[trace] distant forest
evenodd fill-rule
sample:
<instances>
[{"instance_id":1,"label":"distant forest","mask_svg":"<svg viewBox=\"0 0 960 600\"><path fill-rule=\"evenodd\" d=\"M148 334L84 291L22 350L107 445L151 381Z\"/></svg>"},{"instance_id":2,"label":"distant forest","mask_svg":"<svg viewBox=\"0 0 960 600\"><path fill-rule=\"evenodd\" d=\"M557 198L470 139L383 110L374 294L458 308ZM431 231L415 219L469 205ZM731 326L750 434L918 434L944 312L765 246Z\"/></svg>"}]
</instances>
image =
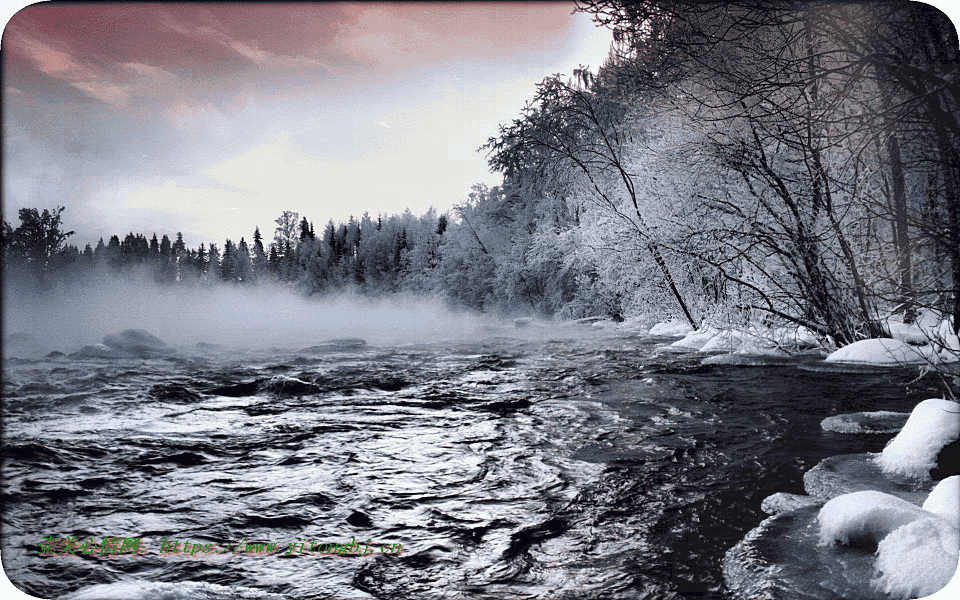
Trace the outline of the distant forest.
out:
<instances>
[{"instance_id":1,"label":"distant forest","mask_svg":"<svg viewBox=\"0 0 960 600\"><path fill-rule=\"evenodd\" d=\"M882 319L895 310L909 323L922 308L953 316L953 330L960 329L960 74L957 32L947 17L924 3L737 3L588 0L577 6L615 34L610 56L600 68L549 77L537 86L534 100L483 147L491 167L505 176L502 187L479 187L449 214L367 216L315 230L311 221L294 213L283 212L269 244L255 230L251 239L190 249L181 240L131 233L79 250L59 228L61 211L21 210L19 228L3 223L4 270L52 280L78 279L144 268L164 285L256 284L275 280L312 294L352 289L368 294L403 292L444 296L457 305L547 316L677 317L693 323L799 323L840 343L884 335Z\"/></svg>"}]
</instances>

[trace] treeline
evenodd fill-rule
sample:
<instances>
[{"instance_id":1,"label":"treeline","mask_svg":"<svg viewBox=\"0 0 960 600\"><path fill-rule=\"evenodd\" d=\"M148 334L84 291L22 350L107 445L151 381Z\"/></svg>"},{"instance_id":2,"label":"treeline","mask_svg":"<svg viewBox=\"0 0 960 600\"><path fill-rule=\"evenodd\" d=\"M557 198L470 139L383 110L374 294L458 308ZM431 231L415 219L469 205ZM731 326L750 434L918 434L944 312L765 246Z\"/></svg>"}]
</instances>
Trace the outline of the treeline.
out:
<instances>
[{"instance_id":1,"label":"treeline","mask_svg":"<svg viewBox=\"0 0 960 600\"><path fill-rule=\"evenodd\" d=\"M513 241L486 212L506 200L502 189L477 185L464 203L456 207L453 216L430 210L418 217L407 211L399 215L379 215L374 219L368 214L336 224L331 219L318 233L309 219L287 210L277 218L273 241L265 245L258 226L248 244L243 236L237 244L228 239L221 245L201 243L197 248L188 248L179 232L172 243L169 235L129 233L121 240L117 234L81 250L67 241L74 234L61 229L62 207L53 210L21 209L19 227L3 222L2 252L6 281L31 281L49 289L62 282L96 281L106 276L147 275L160 284L171 286L285 284L307 294L349 291L375 295L400 292L445 297L454 304L484 310L552 314L562 300L546 298L551 289L514 291L513 273L505 263L513 258Z\"/></svg>"}]
</instances>

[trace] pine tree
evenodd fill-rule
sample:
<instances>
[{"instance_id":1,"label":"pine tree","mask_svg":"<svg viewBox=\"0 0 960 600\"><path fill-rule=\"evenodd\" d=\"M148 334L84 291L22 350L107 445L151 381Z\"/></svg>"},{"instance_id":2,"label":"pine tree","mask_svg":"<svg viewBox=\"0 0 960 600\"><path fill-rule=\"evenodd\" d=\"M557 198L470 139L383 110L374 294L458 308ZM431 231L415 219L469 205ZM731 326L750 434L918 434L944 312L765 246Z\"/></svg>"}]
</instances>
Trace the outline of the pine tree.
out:
<instances>
[{"instance_id":1,"label":"pine tree","mask_svg":"<svg viewBox=\"0 0 960 600\"><path fill-rule=\"evenodd\" d=\"M201 243L197 251L196 258L196 264L198 272L201 276L207 273L207 255L204 243Z\"/></svg>"},{"instance_id":2,"label":"pine tree","mask_svg":"<svg viewBox=\"0 0 960 600\"><path fill-rule=\"evenodd\" d=\"M237 281L248 284L253 282L253 275L250 254L248 247L243 236L233 254L234 268L234 276Z\"/></svg>"},{"instance_id":3,"label":"pine tree","mask_svg":"<svg viewBox=\"0 0 960 600\"><path fill-rule=\"evenodd\" d=\"M253 252L253 279L258 281L262 279L266 279L269 271L261 235L258 227L256 227L254 235Z\"/></svg>"},{"instance_id":4,"label":"pine tree","mask_svg":"<svg viewBox=\"0 0 960 600\"><path fill-rule=\"evenodd\" d=\"M213 281L220 279L221 257L218 249L214 243L211 243L209 247L207 270L208 276L208 280Z\"/></svg>"},{"instance_id":5,"label":"pine tree","mask_svg":"<svg viewBox=\"0 0 960 600\"><path fill-rule=\"evenodd\" d=\"M220 276L223 281L236 281L235 272L235 264L234 257L235 249L232 241L228 239L225 242L224 248L220 264Z\"/></svg>"}]
</instances>

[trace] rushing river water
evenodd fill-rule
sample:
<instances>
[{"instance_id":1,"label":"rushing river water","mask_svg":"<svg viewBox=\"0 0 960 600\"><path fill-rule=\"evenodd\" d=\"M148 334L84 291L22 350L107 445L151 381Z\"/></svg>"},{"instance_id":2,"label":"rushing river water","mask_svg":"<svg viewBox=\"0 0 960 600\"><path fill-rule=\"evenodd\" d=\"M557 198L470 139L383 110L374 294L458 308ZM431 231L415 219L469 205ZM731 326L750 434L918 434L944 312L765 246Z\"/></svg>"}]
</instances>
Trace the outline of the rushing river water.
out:
<instances>
[{"instance_id":1,"label":"rushing river water","mask_svg":"<svg viewBox=\"0 0 960 600\"><path fill-rule=\"evenodd\" d=\"M701 356L656 353L665 340L585 329L557 340L501 336L473 342L236 354L209 349L201 356L143 360L83 361L66 357L36 362L6 361L3 376L3 565L9 578L26 592L46 599L113 583L115 594L151 582L171 582L172 597L251 597L322 598L727 598L719 565L725 552L764 518L760 502L775 491L802 493L802 473L827 456L880 450L890 436L837 434L820 430L821 419L837 413L884 410L907 411L920 400L940 394L900 373L852 374L810 372L791 365L759 367L701 366ZM100 542L107 536L140 538L149 548L142 556L39 556L41 540L50 536ZM353 539L401 545L400 552L343 557L296 551L286 556L290 542L349 542ZM232 548L241 542L278 542L276 554L160 555L162 539Z\"/></svg>"}]
</instances>

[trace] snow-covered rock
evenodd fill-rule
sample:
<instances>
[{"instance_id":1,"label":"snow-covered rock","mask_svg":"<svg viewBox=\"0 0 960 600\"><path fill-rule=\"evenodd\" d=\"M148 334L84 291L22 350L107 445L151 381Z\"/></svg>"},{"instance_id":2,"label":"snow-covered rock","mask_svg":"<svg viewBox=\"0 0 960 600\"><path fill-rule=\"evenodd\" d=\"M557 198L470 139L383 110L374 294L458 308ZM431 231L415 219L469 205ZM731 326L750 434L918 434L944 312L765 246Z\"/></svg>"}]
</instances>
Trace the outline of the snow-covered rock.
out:
<instances>
[{"instance_id":1,"label":"snow-covered rock","mask_svg":"<svg viewBox=\"0 0 960 600\"><path fill-rule=\"evenodd\" d=\"M931 346L916 347L912 346L901 340L887 338L862 340L844 347L832 353L826 358L826 362L842 362L890 366L916 364L928 364L932 361L937 362L939 357Z\"/></svg>"},{"instance_id":2,"label":"snow-covered rock","mask_svg":"<svg viewBox=\"0 0 960 600\"><path fill-rule=\"evenodd\" d=\"M960 476L955 475L942 480L929 495L922 508L947 520L956 523L960 526Z\"/></svg>"},{"instance_id":3,"label":"snow-covered rock","mask_svg":"<svg viewBox=\"0 0 960 600\"><path fill-rule=\"evenodd\" d=\"M693 330L689 323L675 319L668 322L657 323L649 330L648 335L653 336L685 336Z\"/></svg>"},{"instance_id":4,"label":"snow-covered rock","mask_svg":"<svg viewBox=\"0 0 960 600\"><path fill-rule=\"evenodd\" d=\"M871 581L874 586L896 598L915 598L932 594L944 587L955 573L960 552L960 534L956 496L959 491L955 476L943 481L933 490L922 508L894 496L874 491L866 491L843 495L827 502L818 514L821 545L830 546L837 542L844 544L877 544L876 568L881 576Z\"/></svg>"},{"instance_id":5,"label":"snow-covered rock","mask_svg":"<svg viewBox=\"0 0 960 600\"><path fill-rule=\"evenodd\" d=\"M883 539L878 545L876 567L881 575L871 583L893 597L904 599L925 597L935 593L947 585L956 572L960 550L960 529L943 518L931 517L916 520L897 529Z\"/></svg>"},{"instance_id":6,"label":"snow-covered rock","mask_svg":"<svg viewBox=\"0 0 960 600\"><path fill-rule=\"evenodd\" d=\"M670 347L685 348L696 350L700 350L708 341L721 331L713 327L707 327L690 332L683 338L671 344Z\"/></svg>"},{"instance_id":7,"label":"snow-covered rock","mask_svg":"<svg viewBox=\"0 0 960 600\"><path fill-rule=\"evenodd\" d=\"M69 356L79 358L108 359L127 359L138 358L137 354L129 352L103 344L86 345Z\"/></svg>"},{"instance_id":8,"label":"snow-covered rock","mask_svg":"<svg viewBox=\"0 0 960 600\"><path fill-rule=\"evenodd\" d=\"M299 350L303 353L317 353L340 352L366 349L367 343L363 338L348 337L346 338L335 338L325 341L318 345Z\"/></svg>"},{"instance_id":9,"label":"snow-covered rock","mask_svg":"<svg viewBox=\"0 0 960 600\"><path fill-rule=\"evenodd\" d=\"M700 352L732 352L736 350L740 347L743 336L741 332L734 330L722 330L712 337L700 348Z\"/></svg>"},{"instance_id":10,"label":"snow-covered rock","mask_svg":"<svg viewBox=\"0 0 960 600\"><path fill-rule=\"evenodd\" d=\"M829 500L819 511L818 518L820 529L820 544L826 546L837 542L846 545L868 542L877 543L896 529L917 520L931 515L918 506L895 496L871 490L845 494Z\"/></svg>"},{"instance_id":11,"label":"snow-covered rock","mask_svg":"<svg viewBox=\"0 0 960 600\"><path fill-rule=\"evenodd\" d=\"M943 448L960 437L960 404L944 399L929 399L920 403L915 407L905 425L897 435L884 449L876 460L881 469L886 473L906 475L922 479L930 479L930 470L936 468L938 455Z\"/></svg>"}]
</instances>

